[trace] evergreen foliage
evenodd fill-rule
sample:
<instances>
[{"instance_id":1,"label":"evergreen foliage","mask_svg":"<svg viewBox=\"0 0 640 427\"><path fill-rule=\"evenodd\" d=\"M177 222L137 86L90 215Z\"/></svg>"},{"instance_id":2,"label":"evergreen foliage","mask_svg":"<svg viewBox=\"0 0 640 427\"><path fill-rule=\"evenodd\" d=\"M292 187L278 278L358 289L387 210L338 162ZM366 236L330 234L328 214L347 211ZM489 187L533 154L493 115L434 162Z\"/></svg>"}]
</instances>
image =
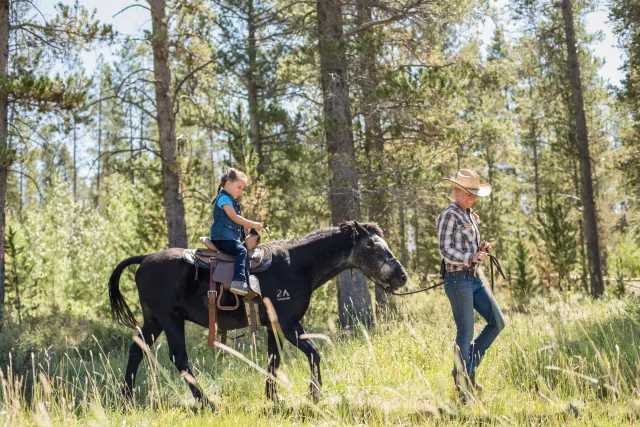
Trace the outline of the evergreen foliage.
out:
<instances>
[{"instance_id":1,"label":"evergreen foliage","mask_svg":"<svg viewBox=\"0 0 640 427\"><path fill-rule=\"evenodd\" d=\"M354 159L347 172L353 177L351 200L359 205L360 219L379 221L393 252L408 267L411 287L425 286L436 280L440 261L435 220L450 201L450 190L440 182L463 168L474 169L494 187L491 196L476 203L483 239L490 241L508 276L508 284L496 278L498 293L509 315L521 316L553 310L555 300L588 290L589 263L582 209L581 174L561 8L551 1L510 0L504 9L484 0L388 1L358 0L341 4L343 30L336 48L344 54L344 69L337 83L347 86ZM72 342L83 350L94 348L89 334L99 334L116 349L130 333L110 325L105 288L111 270L121 259L167 247L167 228L151 34L118 35L77 1L57 5L54 17L41 18L32 2L10 1L9 62L6 76L0 78L0 93L8 100L7 136L0 146L0 169L6 169L5 298L5 328L0 333L0 350L20 348L16 363L29 368L27 352L62 340L64 330L82 331L82 342ZM303 235L332 222L330 153L326 134L333 122L324 117L323 104L336 93L323 94L317 4L263 0L166 1L168 47L174 99L176 163L189 247L196 247L211 225L211 206L222 170L232 166L245 171L251 179L241 202L245 216L265 223L264 241ZM584 25L596 1L572 2L588 132L600 247L606 290L629 304L640 269L640 153L639 134L640 0L611 0L606 4L627 58L622 89L613 91L599 75L604 62L592 53L599 36ZM334 325L339 315L336 286L327 286L314 296L309 317L313 325ZM100 58L92 74L84 70L83 51L111 42L110 56ZM127 299L137 301L132 270L121 281ZM491 16L497 26L488 41L477 28ZM538 388L538 373L547 380L549 372L527 373L524 387ZM520 358L508 366L512 381L526 370ZM571 310L579 311L584 300L577 298ZM608 299L601 303L611 308L619 303ZM541 295L552 293L544 309ZM399 312L409 303L394 301Z\"/></svg>"},{"instance_id":2,"label":"evergreen foliage","mask_svg":"<svg viewBox=\"0 0 640 427\"><path fill-rule=\"evenodd\" d=\"M537 217L539 227L537 229L538 234L545 245L548 261L552 265L557 276L556 284L562 290L570 286L570 275L573 271L577 260L577 246L576 235L578 230L574 222L571 221L568 210L562 203L557 201L551 192L549 192L542 205Z\"/></svg>"}]
</instances>

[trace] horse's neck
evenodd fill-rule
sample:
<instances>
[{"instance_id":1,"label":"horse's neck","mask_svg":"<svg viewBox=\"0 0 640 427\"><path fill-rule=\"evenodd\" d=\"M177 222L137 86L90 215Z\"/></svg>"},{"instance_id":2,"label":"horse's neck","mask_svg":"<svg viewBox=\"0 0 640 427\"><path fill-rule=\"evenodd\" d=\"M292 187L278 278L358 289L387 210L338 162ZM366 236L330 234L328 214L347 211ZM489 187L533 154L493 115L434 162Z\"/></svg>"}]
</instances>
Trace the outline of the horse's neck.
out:
<instances>
[{"instance_id":1,"label":"horse's neck","mask_svg":"<svg viewBox=\"0 0 640 427\"><path fill-rule=\"evenodd\" d=\"M346 269L354 267L350 258L351 251L353 247L353 243L352 238L343 232L339 232L309 243L297 248L290 249L291 258L300 260L301 264L301 270L310 272L312 284L312 290L316 289Z\"/></svg>"}]
</instances>

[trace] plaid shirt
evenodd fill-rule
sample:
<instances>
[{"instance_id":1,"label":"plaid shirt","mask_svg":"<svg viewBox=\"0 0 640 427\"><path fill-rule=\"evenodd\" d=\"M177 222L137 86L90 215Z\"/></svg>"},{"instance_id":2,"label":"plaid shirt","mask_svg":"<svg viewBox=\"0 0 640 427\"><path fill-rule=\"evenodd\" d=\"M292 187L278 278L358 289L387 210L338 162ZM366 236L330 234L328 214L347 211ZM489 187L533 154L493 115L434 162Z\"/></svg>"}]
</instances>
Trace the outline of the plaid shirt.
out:
<instances>
[{"instance_id":1,"label":"plaid shirt","mask_svg":"<svg viewBox=\"0 0 640 427\"><path fill-rule=\"evenodd\" d=\"M476 265L471 261L474 254L479 251L480 236L479 227L472 210L465 211L453 202L440 214L437 220L438 235L440 255L446 264L447 271L452 272L470 268L476 268Z\"/></svg>"}]
</instances>

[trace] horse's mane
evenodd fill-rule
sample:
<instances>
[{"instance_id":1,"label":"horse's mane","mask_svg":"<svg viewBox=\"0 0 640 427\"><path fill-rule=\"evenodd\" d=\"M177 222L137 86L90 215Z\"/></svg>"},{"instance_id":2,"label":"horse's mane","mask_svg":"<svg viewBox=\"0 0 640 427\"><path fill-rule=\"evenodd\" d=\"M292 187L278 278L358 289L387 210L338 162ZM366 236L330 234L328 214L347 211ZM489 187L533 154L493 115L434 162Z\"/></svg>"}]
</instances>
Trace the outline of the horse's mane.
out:
<instances>
[{"instance_id":1,"label":"horse's mane","mask_svg":"<svg viewBox=\"0 0 640 427\"><path fill-rule=\"evenodd\" d=\"M352 220L350 221L345 221L336 226L328 227L313 231L302 237L298 238L294 238L272 241L265 244L269 245L273 250L288 250L294 247L301 246L341 232L349 232L354 238L357 232L355 223L357 222ZM379 225L373 222L368 222L366 223L359 223L359 225L369 232L384 238L383 232Z\"/></svg>"}]
</instances>

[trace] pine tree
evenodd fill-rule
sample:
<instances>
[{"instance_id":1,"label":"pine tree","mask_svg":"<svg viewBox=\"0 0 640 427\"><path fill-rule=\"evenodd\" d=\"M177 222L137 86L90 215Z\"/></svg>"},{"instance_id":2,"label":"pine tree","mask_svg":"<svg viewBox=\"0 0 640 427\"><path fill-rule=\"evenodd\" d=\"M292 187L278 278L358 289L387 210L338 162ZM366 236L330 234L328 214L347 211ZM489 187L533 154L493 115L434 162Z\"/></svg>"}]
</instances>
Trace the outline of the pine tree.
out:
<instances>
[{"instance_id":1,"label":"pine tree","mask_svg":"<svg viewBox=\"0 0 640 427\"><path fill-rule=\"evenodd\" d=\"M320 68L324 100L324 120L327 145L328 165L331 172L329 202L332 214L332 224L337 225L346 220L360 220L360 202L357 196L358 186L352 129L345 45L343 38L343 26L342 7L339 1L331 0L317 0L318 18L317 23L319 42ZM372 313L370 297L365 276L359 270L353 274L348 270L338 275L338 301L340 313L340 323L345 327L360 323L370 326Z\"/></svg>"},{"instance_id":2,"label":"pine tree","mask_svg":"<svg viewBox=\"0 0 640 427\"><path fill-rule=\"evenodd\" d=\"M48 69L41 70L39 62L48 57L52 59L69 54L74 49L84 49L96 40L106 40L112 37L111 26L101 26L98 21L76 2L70 6L59 4L57 8L57 16L46 22L37 22L39 15L30 14L30 4L3 0L0 4L0 86L2 90L0 97L0 323L3 319L5 294L5 206L9 168L15 159L15 148L8 146L8 112L10 105L20 105L29 110L36 109L41 113L55 110L76 108L86 98L88 87L73 85L74 81L48 77ZM39 54L33 56L29 50L10 49L11 42L37 50Z\"/></svg>"},{"instance_id":3,"label":"pine tree","mask_svg":"<svg viewBox=\"0 0 640 427\"><path fill-rule=\"evenodd\" d=\"M519 235L515 244L513 258L515 269L515 279L511 285L511 295L515 299L520 310L525 310L528 299L532 297L539 288L535 281L535 273L530 269L531 259L531 255L526 243L526 237L523 232Z\"/></svg>"},{"instance_id":4,"label":"pine tree","mask_svg":"<svg viewBox=\"0 0 640 427\"><path fill-rule=\"evenodd\" d=\"M576 239L577 227L573 221L569 218L568 211L561 203L557 203L550 191L537 217L539 226L537 230L540 237L545 243L547 257L558 275L558 280L557 284L560 290L566 289L569 283L568 279L574 268L577 260L577 243Z\"/></svg>"}]
</instances>

